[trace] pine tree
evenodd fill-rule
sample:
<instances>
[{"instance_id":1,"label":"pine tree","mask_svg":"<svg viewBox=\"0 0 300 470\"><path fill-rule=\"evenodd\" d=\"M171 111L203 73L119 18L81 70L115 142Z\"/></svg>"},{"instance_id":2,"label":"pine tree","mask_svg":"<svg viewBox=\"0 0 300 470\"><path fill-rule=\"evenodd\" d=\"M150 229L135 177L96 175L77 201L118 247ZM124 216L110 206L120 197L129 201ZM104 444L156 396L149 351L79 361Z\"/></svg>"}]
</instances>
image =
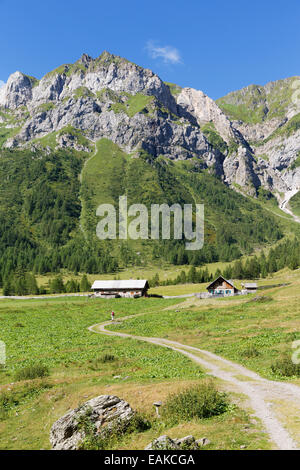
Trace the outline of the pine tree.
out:
<instances>
[{"instance_id":1,"label":"pine tree","mask_svg":"<svg viewBox=\"0 0 300 470\"><path fill-rule=\"evenodd\" d=\"M91 284L89 282L86 274L84 274L81 280L80 285L80 291L83 292L88 292L90 290L91 286Z\"/></svg>"},{"instance_id":2,"label":"pine tree","mask_svg":"<svg viewBox=\"0 0 300 470\"><path fill-rule=\"evenodd\" d=\"M191 283L195 283L196 281L196 270L195 266L191 266L191 267L188 273L187 278L187 282Z\"/></svg>"},{"instance_id":3,"label":"pine tree","mask_svg":"<svg viewBox=\"0 0 300 470\"><path fill-rule=\"evenodd\" d=\"M49 288L50 286L50 292L54 294L55 293L63 293L65 292L65 288L62 277L61 276L57 276L57 277L50 281Z\"/></svg>"},{"instance_id":4,"label":"pine tree","mask_svg":"<svg viewBox=\"0 0 300 470\"><path fill-rule=\"evenodd\" d=\"M35 295L39 294L39 290L35 276L29 273L26 273L25 277L25 281L26 289L27 294L31 294Z\"/></svg>"}]
</instances>

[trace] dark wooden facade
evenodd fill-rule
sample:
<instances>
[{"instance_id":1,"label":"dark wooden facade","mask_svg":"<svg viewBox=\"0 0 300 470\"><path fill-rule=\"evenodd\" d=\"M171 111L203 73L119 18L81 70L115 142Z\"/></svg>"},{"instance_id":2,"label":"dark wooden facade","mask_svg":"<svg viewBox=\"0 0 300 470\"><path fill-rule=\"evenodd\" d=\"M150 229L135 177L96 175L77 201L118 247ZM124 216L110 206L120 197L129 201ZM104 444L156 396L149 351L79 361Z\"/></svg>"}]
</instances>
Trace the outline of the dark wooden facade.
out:
<instances>
[{"instance_id":1,"label":"dark wooden facade","mask_svg":"<svg viewBox=\"0 0 300 470\"><path fill-rule=\"evenodd\" d=\"M232 281L227 280L221 276L220 276L210 284L207 287L208 292L212 295L227 296L231 296L237 294L239 291L234 285Z\"/></svg>"}]
</instances>

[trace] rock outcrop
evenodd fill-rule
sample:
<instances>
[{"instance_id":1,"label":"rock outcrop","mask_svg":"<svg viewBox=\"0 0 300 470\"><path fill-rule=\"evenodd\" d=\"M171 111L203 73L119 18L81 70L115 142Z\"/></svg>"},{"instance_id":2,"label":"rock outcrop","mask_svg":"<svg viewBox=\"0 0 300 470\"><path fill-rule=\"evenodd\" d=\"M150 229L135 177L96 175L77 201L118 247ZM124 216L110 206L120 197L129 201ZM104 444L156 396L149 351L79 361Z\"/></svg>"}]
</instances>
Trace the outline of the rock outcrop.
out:
<instances>
[{"instance_id":1,"label":"rock outcrop","mask_svg":"<svg viewBox=\"0 0 300 470\"><path fill-rule=\"evenodd\" d=\"M199 125L200 126L211 121L220 135L228 144L233 140L239 141L239 135L233 127L230 121L213 100L203 93L202 91L191 88L183 88L177 99L177 103L179 106L179 112L183 115L189 114L195 117Z\"/></svg>"},{"instance_id":2,"label":"rock outcrop","mask_svg":"<svg viewBox=\"0 0 300 470\"><path fill-rule=\"evenodd\" d=\"M89 422L93 427L95 435L99 435L105 430L106 434L115 424L121 422L129 425L135 414L128 403L116 396L106 395L102 395L88 401L78 408L70 411L53 424L50 433L50 442L54 450L76 450L85 437L85 433L83 429L79 424L81 418L85 416L88 417Z\"/></svg>"},{"instance_id":3,"label":"rock outcrop","mask_svg":"<svg viewBox=\"0 0 300 470\"><path fill-rule=\"evenodd\" d=\"M145 450L199 450L203 447L210 444L210 441L206 438L202 438L197 440L191 435L186 436L182 438L175 438L171 439L168 435L163 435L153 440L153 441L145 447Z\"/></svg>"},{"instance_id":4,"label":"rock outcrop","mask_svg":"<svg viewBox=\"0 0 300 470\"><path fill-rule=\"evenodd\" d=\"M21 106L26 106L28 102L32 99L32 88L34 81L29 77L18 71L10 75L10 76L5 86L1 87L0 92L0 106L14 110Z\"/></svg>"}]
</instances>

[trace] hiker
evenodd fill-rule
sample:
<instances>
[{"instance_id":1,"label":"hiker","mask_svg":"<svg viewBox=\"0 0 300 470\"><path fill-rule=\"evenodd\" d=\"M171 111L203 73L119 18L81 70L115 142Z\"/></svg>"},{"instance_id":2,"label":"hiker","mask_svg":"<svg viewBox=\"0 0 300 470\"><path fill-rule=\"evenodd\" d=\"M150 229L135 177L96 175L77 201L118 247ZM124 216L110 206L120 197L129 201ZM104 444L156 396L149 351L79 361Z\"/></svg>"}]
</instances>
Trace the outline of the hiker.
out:
<instances>
[{"instance_id":1,"label":"hiker","mask_svg":"<svg viewBox=\"0 0 300 470\"><path fill-rule=\"evenodd\" d=\"M114 315L115 315L113 310L111 313L111 320L114 321Z\"/></svg>"}]
</instances>

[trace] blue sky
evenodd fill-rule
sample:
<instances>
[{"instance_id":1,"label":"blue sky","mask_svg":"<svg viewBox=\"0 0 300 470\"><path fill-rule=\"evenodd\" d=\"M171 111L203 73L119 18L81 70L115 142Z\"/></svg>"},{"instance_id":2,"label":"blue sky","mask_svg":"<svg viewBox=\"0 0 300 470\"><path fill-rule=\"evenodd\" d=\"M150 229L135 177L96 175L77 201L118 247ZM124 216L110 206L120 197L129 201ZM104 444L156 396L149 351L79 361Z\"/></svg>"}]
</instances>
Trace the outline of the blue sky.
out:
<instances>
[{"instance_id":1,"label":"blue sky","mask_svg":"<svg viewBox=\"0 0 300 470\"><path fill-rule=\"evenodd\" d=\"M43 2L35 0L0 0L1 27L0 32L0 80L6 81L10 73L18 70L41 79L44 74L62 64L75 62L84 51L95 58L104 50L120 55L142 66L150 68L164 80L200 89L215 99L251 83L262 84L266 82L300 74L300 0L254 0L248 1L238 0L177 0L125 1L115 0L110 2L99 0L47 0Z\"/></svg>"}]
</instances>

